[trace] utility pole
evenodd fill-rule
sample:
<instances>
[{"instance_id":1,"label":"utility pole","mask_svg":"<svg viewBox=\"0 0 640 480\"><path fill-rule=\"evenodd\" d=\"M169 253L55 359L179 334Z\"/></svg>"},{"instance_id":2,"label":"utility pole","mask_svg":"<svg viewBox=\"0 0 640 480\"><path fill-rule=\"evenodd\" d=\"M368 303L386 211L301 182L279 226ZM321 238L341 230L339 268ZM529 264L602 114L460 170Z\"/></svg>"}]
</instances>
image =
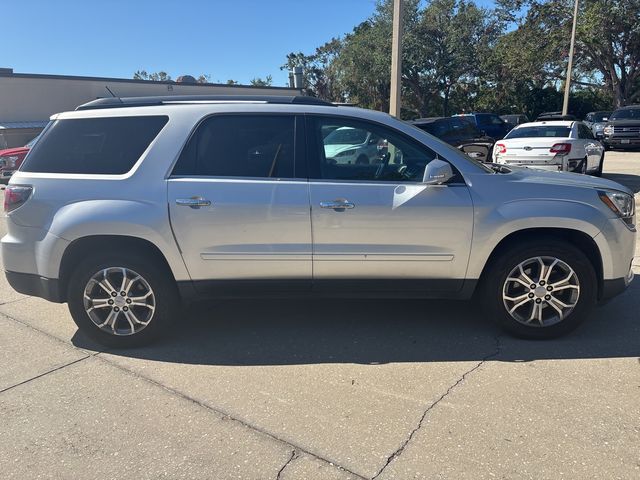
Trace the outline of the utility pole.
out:
<instances>
[{"instance_id":1,"label":"utility pole","mask_svg":"<svg viewBox=\"0 0 640 480\"><path fill-rule=\"evenodd\" d=\"M575 0L573 20L569 55L566 78L565 85L564 98L562 111L562 115L568 115L568 108L570 89L573 60L575 39L579 0Z\"/></svg>"},{"instance_id":2,"label":"utility pole","mask_svg":"<svg viewBox=\"0 0 640 480\"><path fill-rule=\"evenodd\" d=\"M401 109L401 87L402 65L402 47L403 13L403 0L394 0L393 15L392 57L391 60L391 81L390 104L390 114L400 119Z\"/></svg>"}]
</instances>

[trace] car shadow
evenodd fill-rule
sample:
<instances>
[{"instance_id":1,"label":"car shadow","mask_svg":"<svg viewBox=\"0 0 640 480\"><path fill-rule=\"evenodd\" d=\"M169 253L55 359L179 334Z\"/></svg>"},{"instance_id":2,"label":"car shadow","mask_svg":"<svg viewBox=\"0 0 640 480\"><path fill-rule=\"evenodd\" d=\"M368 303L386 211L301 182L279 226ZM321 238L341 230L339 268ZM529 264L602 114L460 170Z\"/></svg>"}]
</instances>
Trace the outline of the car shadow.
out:
<instances>
[{"instance_id":1,"label":"car shadow","mask_svg":"<svg viewBox=\"0 0 640 480\"><path fill-rule=\"evenodd\" d=\"M631 189L635 193L640 192L640 176L631 174L611 173L604 173L602 177L619 183Z\"/></svg>"},{"instance_id":2,"label":"car shadow","mask_svg":"<svg viewBox=\"0 0 640 480\"><path fill-rule=\"evenodd\" d=\"M495 360L508 362L555 359L640 357L640 282L636 282L623 294L604 306L598 307L593 314L579 329L564 337L545 341L528 341L509 336L479 315L477 303L467 302L412 300L299 299L239 300L200 304L192 307L168 338L149 347L125 350L109 350L109 354L166 362L206 365L288 365L334 363L379 364L398 362L441 362ZM75 345L90 350L96 347L78 332L72 340Z\"/></svg>"}]
</instances>

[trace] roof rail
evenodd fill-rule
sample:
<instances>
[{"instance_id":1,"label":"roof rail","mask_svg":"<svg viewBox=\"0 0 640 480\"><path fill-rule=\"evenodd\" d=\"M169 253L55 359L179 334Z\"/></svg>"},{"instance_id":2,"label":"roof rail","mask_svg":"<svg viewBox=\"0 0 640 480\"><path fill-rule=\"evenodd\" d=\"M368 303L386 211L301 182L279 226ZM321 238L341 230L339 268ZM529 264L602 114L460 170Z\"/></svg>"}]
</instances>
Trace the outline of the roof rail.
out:
<instances>
[{"instance_id":1,"label":"roof rail","mask_svg":"<svg viewBox=\"0 0 640 480\"><path fill-rule=\"evenodd\" d=\"M102 98L88 102L77 107L76 110L87 110L130 107L151 106L170 104L226 103L240 103L244 102L251 103L285 104L317 105L322 106L335 106L334 104L314 97L306 96L282 96L272 95L268 96L254 95L174 95L168 96L128 97L116 97Z\"/></svg>"}]
</instances>

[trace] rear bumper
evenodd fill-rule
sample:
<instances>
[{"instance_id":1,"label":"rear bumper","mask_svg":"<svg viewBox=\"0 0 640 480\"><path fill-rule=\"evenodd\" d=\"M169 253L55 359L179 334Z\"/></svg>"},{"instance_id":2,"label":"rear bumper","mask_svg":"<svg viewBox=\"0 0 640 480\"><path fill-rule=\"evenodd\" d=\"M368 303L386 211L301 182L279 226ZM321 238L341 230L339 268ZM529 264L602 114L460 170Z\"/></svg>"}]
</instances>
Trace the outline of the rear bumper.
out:
<instances>
[{"instance_id":1,"label":"rear bumper","mask_svg":"<svg viewBox=\"0 0 640 480\"><path fill-rule=\"evenodd\" d=\"M26 295L40 297L52 302L61 303L65 301L64 296L60 290L60 283L58 279L52 279L39 276L34 274L5 271L6 277L11 287L18 292Z\"/></svg>"}]
</instances>

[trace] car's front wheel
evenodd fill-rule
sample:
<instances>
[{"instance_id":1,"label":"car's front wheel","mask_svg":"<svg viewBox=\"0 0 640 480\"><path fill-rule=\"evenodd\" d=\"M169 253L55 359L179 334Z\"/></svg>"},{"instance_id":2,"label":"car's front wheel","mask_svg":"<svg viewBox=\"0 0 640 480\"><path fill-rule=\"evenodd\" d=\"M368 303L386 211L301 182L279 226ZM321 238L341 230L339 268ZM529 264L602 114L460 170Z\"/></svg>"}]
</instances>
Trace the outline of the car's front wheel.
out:
<instances>
[{"instance_id":1,"label":"car's front wheel","mask_svg":"<svg viewBox=\"0 0 640 480\"><path fill-rule=\"evenodd\" d=\"M559 336L576 328L588 315L595 304L597 292L597 282L594 270L590 262L583 252L568 243L552 239L542 239L541 241L519 245L508 249L491 265L483 278L481 289L487 316L515 335L530 338L550 338Z\"/></svg>"},{"instance_id":2,"label":"car's front wheel","mask_svg":"<svg viewBox=\"0 0 640 480\"><path fill-rule=\"evenodd\" d=\"M176 316L176 308L179 303L177 289L170 275L151 258L141 255L105 252L89 258L79 263L73 272L68 284L67 299L70 312L77 326L88 336L99 343L110 347L123 348L135 347L150 343L166 332Z\"/></svg>"}]
</instances>

